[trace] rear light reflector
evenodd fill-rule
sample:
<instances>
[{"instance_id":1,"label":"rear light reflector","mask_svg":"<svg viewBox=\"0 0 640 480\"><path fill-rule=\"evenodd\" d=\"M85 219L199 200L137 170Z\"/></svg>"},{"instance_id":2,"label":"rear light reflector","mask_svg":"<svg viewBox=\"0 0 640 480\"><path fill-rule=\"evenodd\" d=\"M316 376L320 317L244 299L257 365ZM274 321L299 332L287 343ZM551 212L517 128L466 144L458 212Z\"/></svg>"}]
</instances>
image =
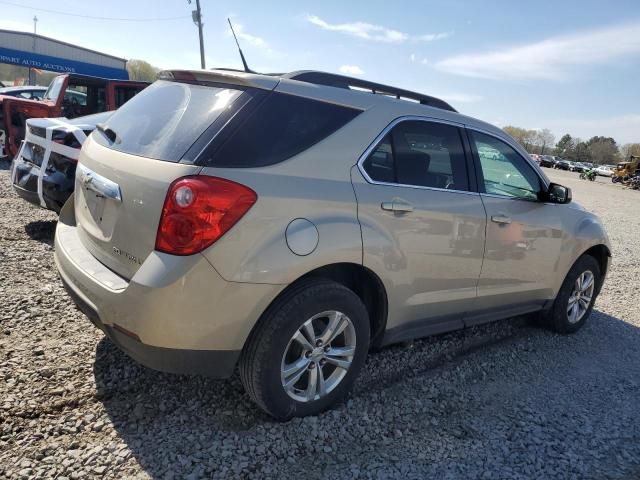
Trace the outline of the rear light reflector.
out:
<instances>
[{"instance_id":1,"label":"rear light reflector","mask_svg":"<svg viewBox=\"0 0 640 480\"><path fill-rule=\"evenodd\" d=\"M155 249L162 252L177 255L191 255L206 249L221 237L241 219L257 200L257 194L248 187L226 179L204 176L191 176L178 179L171 184L167 192L157 233Z\"/></svg>"}]
</instances>

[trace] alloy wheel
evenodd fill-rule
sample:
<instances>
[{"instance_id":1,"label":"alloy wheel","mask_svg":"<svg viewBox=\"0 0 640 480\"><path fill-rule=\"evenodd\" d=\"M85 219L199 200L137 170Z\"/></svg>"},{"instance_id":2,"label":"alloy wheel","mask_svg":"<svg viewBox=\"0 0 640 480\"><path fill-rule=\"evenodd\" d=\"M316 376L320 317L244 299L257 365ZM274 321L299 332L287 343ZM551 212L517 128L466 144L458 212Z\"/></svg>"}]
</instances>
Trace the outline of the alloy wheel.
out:
<instances>
[{"instance_id":1,"label":"alloy wheel","mask_svg":"<svg viewBox=\"0 0 640 480\"><path fill-rule=\"evenodd\" d=\"M589 270L582 272L575 281L574 288L568 300L567 311L567 316L569 323L573 324L577 323L582 319L589 308L592 301L595 287L595 278L593 273Z\"/></svg>"},{"instance_id":2,"label":"alloy wheel","mask_svg":"<svg viewBox=\"0 0 640 480\"><path fill-rule=\"evenodd\" d=\"M350 318L341 312L333 310L320 313L310 318L297 330L289 341L281 362L281 378L282 386L288 395L295 400L301 402L309 402L317 400L327 395L336 388L346 375L352 363L356 349L356 337L355 328Z\"/></svg>"}]
</instances>

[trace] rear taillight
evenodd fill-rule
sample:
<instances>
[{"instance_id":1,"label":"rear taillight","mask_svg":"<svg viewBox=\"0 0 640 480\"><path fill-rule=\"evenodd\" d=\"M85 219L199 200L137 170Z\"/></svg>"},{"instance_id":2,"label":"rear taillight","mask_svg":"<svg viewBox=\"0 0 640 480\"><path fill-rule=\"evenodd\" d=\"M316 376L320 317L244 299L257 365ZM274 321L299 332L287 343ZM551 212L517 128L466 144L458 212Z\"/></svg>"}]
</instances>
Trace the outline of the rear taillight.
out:
<instances>
[{"instance_id":1,"label":"rear taillight","mask_svg":"<svg viewBox=\"0 0 640 480\"><path fill-rule=\"evenodd\" d=\"M190 255L201 251L213 244L244 216L257 200L256 192L247 187L225 179L205 176L192 176L181 178L173 182L169 188L164 204L157 234L155 250L175 255Z\"/></svg>"}]
</instances>

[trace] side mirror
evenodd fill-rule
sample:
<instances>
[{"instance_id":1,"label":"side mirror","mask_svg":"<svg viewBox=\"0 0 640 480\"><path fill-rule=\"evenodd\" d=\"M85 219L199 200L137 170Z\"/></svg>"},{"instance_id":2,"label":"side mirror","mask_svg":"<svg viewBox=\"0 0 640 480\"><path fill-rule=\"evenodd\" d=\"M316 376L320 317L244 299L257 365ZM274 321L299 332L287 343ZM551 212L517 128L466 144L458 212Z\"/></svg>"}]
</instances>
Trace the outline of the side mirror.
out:
<instances>
[{"instance_id":1,"label":"side mirror","mask_svg":"<svg viewBox=\"0 0 640 480\"><path fill-rule=\"evenodd\" d=\"M572 193L570 188L568 187L553 183L551 183L548 188L545 196L547 201L552 203L563 204L569 204L572 200Z\"/></svg>"}]
</instances>

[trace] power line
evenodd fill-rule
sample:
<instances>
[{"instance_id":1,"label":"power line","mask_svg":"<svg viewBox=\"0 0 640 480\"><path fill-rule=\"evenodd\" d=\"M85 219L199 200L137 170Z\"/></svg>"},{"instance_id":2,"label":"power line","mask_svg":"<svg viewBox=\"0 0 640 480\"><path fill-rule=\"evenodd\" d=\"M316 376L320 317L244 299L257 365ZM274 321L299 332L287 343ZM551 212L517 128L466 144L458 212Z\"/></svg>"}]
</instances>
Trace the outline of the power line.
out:
<instances>
[{"instance_id":1,"label":"power line","mask_svg":"<svg viewBox=\"0 0 640 480\"><path fill-rule=\"evenodd\" d=\"M54 14L80 18L89 19L109 21L145 22L180 20L187 18L192 18L189 16L162 17L150 18L145 18L141 17L135 18L113 17L92 16L59 11L27 6L11 2L4 1L0 1L1 4L32 10Z\"/></svg>"}]
</instances>

